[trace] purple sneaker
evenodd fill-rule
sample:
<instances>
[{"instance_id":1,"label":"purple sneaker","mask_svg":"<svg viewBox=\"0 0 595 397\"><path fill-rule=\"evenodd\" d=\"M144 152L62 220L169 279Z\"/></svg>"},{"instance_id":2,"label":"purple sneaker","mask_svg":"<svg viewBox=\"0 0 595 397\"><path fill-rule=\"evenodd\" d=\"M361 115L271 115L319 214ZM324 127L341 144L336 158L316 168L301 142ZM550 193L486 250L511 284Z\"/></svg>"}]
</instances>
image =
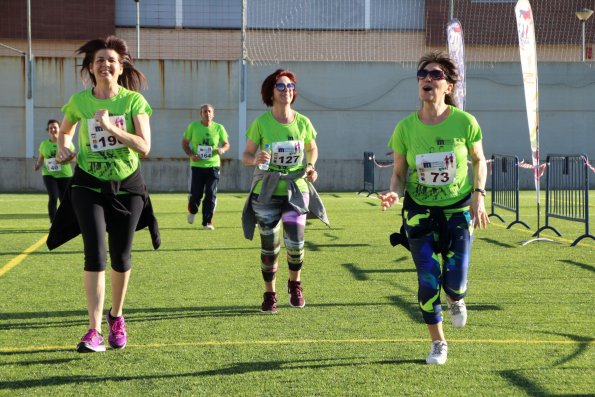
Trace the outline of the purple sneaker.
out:
<instances>
[{"instance_id":1,"label":"purple sneaker","mask_svg":"<svg viewBox=\"0 0 595 397\"><path fill-rule=\"evenodd\" d=\"M108 324L110 329L108 339L109 344L112 348L117 349L123 349L126 345L127 341L127 337L126 326L123 316L115 317L111 317L111 309L107 311L106 320Z\"/></svg>"},{"instance_id":2,"label":"purple sneaker","mask_svg":"<svg viewBox=\"0 0 595 397\"><path fill-rule=\"evenodd\" d=\"M275 292L265 292L264 294L262 306L260 311L263 313L267 313L276 314L277 312L277 307L276 303L277 301Z\"/></svg>"},{"instance_id":3,"label":"purple sneaker","mask_svg":"<svg viewBox=\"0 0 595 397\"><path fill-rule=\"evenodd\" d=\"M296 308L303 308L305 305L305 300L303 296L303 290L300 281L294 281L288 280L287 288L290 299L289 302L290 306Z\"/></svg>"},{"instance_id":4,"label":"purple sneaker","mask_svg":"<svg viewBox=\"0 0 595 397\"><path fill-rule=\"evenodd\" d=\"M97 330L93 329L89 329L86 334L82 337L81 341L77 345L77 352L82 353L103 352L106 350L103 336Z\"/></svg>"}]
</instances>

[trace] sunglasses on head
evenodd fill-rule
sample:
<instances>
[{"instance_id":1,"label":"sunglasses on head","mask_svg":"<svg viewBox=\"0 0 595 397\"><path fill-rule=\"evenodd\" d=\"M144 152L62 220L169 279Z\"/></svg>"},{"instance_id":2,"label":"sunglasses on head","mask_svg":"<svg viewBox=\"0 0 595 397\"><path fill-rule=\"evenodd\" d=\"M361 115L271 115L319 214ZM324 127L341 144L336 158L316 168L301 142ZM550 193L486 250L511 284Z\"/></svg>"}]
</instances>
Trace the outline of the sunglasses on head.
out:
<instances>
[{"instance_id":1,"label":"sunglasses on head","mask_svg":"<svg viewBox=\"0 0 595 397\"><path fill-rule=\"evenodd\" d=\"M282 92L286 90L295 90L296 85L294 84L296 83L286 83L288 84L281 83L277 83L276 82L275 87L277 90Z\"/></svg>"},{"instance_id":2,"label":"sunglasses on head","mask_svg":"<svg viewBox=\"0 0 595 397\"><path fill-rule=\"evenodd\" d=\"M425 79L428 75L432 80L441 80L446 79L446 75L445 75L444 71L437 69L439 70L433 70L419 69L417 72L417 80L421 80Z\"/></svg>"}]
</instances>

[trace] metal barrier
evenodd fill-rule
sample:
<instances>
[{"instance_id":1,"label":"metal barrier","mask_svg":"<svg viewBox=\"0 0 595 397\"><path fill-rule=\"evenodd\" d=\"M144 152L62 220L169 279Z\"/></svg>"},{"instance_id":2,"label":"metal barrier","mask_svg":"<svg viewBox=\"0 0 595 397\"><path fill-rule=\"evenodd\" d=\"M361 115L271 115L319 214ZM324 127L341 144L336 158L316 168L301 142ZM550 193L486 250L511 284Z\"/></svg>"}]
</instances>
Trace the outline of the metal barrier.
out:
<instances>
[{"instance_id":1,"label":"metal barrier","mask_svg":"<svg viewBox=\"0 0 595 397\"><path fill-rule=\"evenodd\" d=\"M492 167L491 200L491 212L488 216L496 216L500 221L505 222L503 218L495 212L495 207L511 211L515 213L515 220L508 225L506 229L510 229L513 225L518 223L524 226L528 229L531 229L527 224L519 219L519 211L520 207L519 194L519 162L517 156L500 155L494 154L491 158Z\"/></svg>"},{"instance_id":2,"label":"metal barrier","mask_svg":"<svg viewBox=\"0 0 595 397\"><path fill-rule=\"evenodd\" d=\"M560 237L561 233L549 224L550 218L556 218L585 223L585 233L577 238L570 246L574 246L582 239L588 237L595 239L589 232L589 205L588 201L589 193L589 163L586 155L559 155L551 154L547 156L546 199L546 215L545 226L541 227L535 234L536 236L541 230L551 229Z\"/></svg>"},{"instance_id":3,"label":"metal barrier","mask_svg":"<svg viewBox=\"0 0 595 397\"><path fill-rule=\"evenodd\" d=\"M367 192L368 198L372 194L378 195L378 192L375 191L374 178L374 152L364 152L364 178L363 189L358 192L358 194L363 192Z\"/></svg>"}]
</instances>

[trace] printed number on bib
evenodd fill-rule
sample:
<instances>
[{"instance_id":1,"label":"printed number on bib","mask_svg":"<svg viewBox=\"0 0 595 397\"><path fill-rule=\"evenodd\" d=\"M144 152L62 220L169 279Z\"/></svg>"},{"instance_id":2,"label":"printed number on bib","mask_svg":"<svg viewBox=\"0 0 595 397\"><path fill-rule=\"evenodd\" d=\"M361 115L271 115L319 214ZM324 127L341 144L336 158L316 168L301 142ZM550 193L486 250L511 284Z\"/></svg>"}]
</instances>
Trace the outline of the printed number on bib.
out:
<instances>
[{"instance_id":1,"label":"printed number on bib","mask_svg":"<svg viewBox=\"0 0 595 397\"><path fill-rule=\"evenodd\" d=\"M46 168L50 172L57 172L61 171L61 164L57 163L55 158L48 158L44 160Z\"/></svg>"},{"instance_id":2,"label":"printed number on bib","mask_svg":"<svg viewBox=\"0 0 595 397\"><path fill-rule=\"evenodd\" d=\"M454 180L456 176L456 158L454 152L442 152L438 153L432 153L417 155L416 158L416 164L419 182L423 185L430 186L443 186L451 184Z\"/></svg>"},{"instance_id":3,"label":"printed number on bib","mask_svg":"<svg viewBox=\"0 0 595 397\"><path fill-rule=\"evenodd\" d=\"M93 119L87 119L87 125L88 129L90 146L92 151L96 152L125 147L125 145L116 139L116 137L107 132ZM110 116L109 118L112 124L126 132L126 124L124 116Z\"/></svg>"},{"instance_id":4,"label":"printed number on bib","mask_svg":"<svg viewBox=\"0 0 595 397\"><path fill-rule=\"evenodd\" d=\"M203 159L207 159L212 157L212 147L210 146L203 145L199 145L198 144L196 153L199 158Z\"/></svg>"},{"instance_id":5,"label":"printed number on bib","mask_svg":"<svg viewBox=\"0 0 595 397\"><path fill-rule=\"evenodd\" d=\"M283 166L287 167L301 164L303 160L304 149L304 145L303 141L285 141L283 142L274 142L272 145L272 156L271 163L278 166Z\"/></svg>"}]
</instances>

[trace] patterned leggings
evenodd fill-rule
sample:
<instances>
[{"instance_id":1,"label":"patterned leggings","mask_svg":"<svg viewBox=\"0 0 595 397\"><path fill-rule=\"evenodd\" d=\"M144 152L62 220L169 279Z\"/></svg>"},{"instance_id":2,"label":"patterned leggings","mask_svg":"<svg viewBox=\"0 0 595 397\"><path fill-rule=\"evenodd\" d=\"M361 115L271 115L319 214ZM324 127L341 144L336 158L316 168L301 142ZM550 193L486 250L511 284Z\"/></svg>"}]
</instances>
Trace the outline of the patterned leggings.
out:
<instances>
[{"instance_id":1,"label":"patterned leggings","mask_svg":"<svg viewBox=\"0 0 595 397\"><path fill-rule=\"evenodd\" d=\"M304 233L306 221L306 214L301 215L291 207L286 196L273 196L270 203L264 204L257 201L259 195L253 194L251 200L252 207L255 214L259 228L261 240L261 268L264 281L269 282L273 281L278 267L278 260L280 249L280 234L281 222L283 226L284 241L287 253L288 268L293 271L300 271L303 265L304 253ZM305 204L309 204L309 193L303 193Z\"/></svg>"},{"instance_id":2,"label":"patterned leggings","mask_svg":"<svg viewBox=\"0 0 595 397\"><path fill-rule=\"evenodd\" d=\"M429 212L412 210L405 210L404 215L404 224L410 246L410 250L416 267L418 280L418 301L425 324L436 324L442 321L440 293L442 287L446 294L454 300L462 299L467 294L467 280L469 265L469 258L472 242L472 229L469 210L446 215L450 246L447 254L438 254L436 249L438 237L428 226L429 218ZM419 230L428 230L428 232L419 234Z\"/></svg>"}]
</instances>

